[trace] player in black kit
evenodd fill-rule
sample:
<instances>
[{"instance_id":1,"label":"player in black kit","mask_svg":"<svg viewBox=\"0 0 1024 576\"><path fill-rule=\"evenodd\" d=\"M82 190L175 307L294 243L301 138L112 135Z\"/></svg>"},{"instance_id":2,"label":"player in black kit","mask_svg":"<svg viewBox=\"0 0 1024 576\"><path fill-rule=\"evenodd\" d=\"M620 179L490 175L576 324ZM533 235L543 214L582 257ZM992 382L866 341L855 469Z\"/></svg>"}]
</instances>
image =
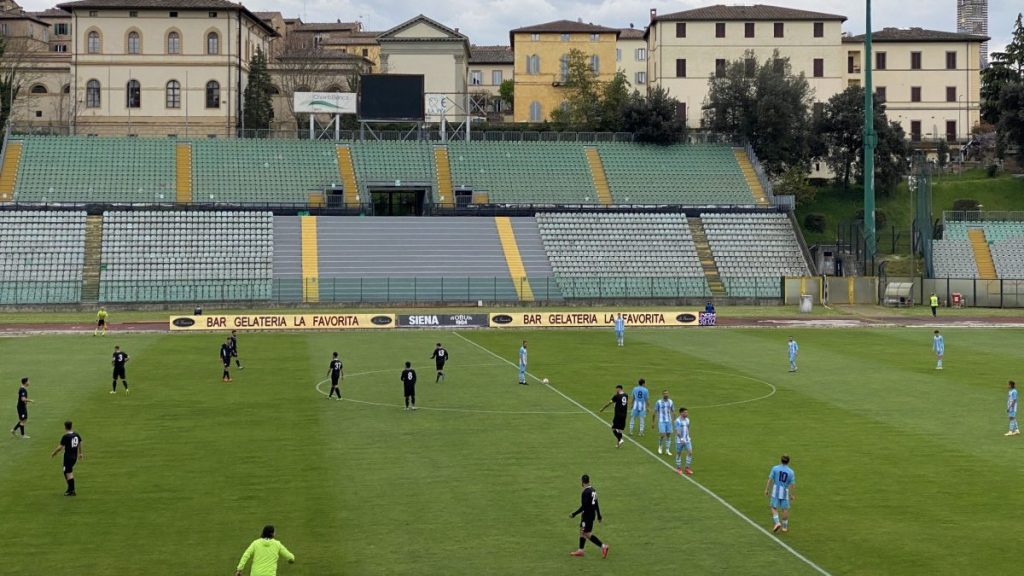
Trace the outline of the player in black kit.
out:
<instances>
[{"instance_id":1,"label":"player in black kit","mask_svg":"<svg viewBox=\"0 0 1024 576\"><path fill-rule=\"evenodd\" d=\"M231 342L231 338L228 338L225 343L222 344L220 351L220 356L223 366L222 382L231 382L232 380L229 371L231 364L232 353Z\"/></svg>"},{"instance_id":2,"label":"player in black kit","mask_svg":"<svg viewBox=\"0 0 1024 576\"><path fill-rule=\"evenodd\" d=\"M25 377L21 379L21 384L19 388L17 405L18 421L11 431L12 438L16 431L20 430L21 438L25 439L31 438L25 434L25 423L28 417L27 404L33 402L28 397L28 393L27 388L29 384L29 378Z\"/></svg>"},{"instance_id":3,"label":"player in black kit","mask_svg":"<svg viewBox=\"0 0 1024 576\"><path fill-rule=\"evenodd\" d=\"M237 339L237 330L232 330L230 336L228 340L230 345L231 352L231 356L235 358L236 365L241 371L245 367L241 365L240 360L238 356Z\"/></svg>"},{"instance_id":4,"label":"player in black kit","mask_svg":"<svg viewBox=\"0 0 1024 576\"><path fill-rule=\"evenodd\" d=\"M579 542L578 549L570 553L571 556L580 557L584 555L584 546L588 539L601 549L602 558L606 558L610 547L603 543L597 536L592 534L595 515L598 522L602 521L596 490L590 484L590 477L585 473L581 478L583 489L581 495L581 506L569 517L574 518L578 515L582 514Z\"/></svg>"},{"instance_id":5,"label":"player in black kit","mask_svg":"<svg viewBox=\"0 0 1024 576\"><path fill-rule=\"evenodd\" d=\"M601 413L610 405L614 405L614 416L611 428L613 433L617 440L616 447L620 447L623 442L623 431L626 427L626 423L628 402L628 395L625 394L621 385L617 385L615 394L600 410Z\"/></svg>"},{"instance_id":6,"label":"player in black kit","mask_svg":"<svg viewBox=\"0 0 1024 576\"><path fill-rule=\"evenodd\" d=\"M120 378L124 387L126 394L129 394L128 385L126 379L125 365L129 359L129 355L118 347L120 346L115 346L113 356L112 354L113 376L112 389L111 394L116 394L118 377Z\"/></svg>"},{"instance_id":7,"label":"player in black kit","mask_svg":"<svg viewBox=\"0 0 1024 576\"><path fill-rule=\"evenodd\" d=\"M334 395L336 393L339 400L341 399L340 390L338 387L339 379L343 378L343 365L338 353L334 351L333 357L329 365L328 373L331 379L331 389L326 399L331 399Z\"/></svg>"},{"instance_id":8,"label":"player in black kit","mask_svg":"<svg viewBox=\"0 0 1024 576\"><path fill-rule=\"evenodd\" d=\"M445 363L448 359L448 353L446 349L442 347L442 343L438 342L435 349L432 354L431 358L435 360L437 374L435 382L440 382L445 376L443 371Z\"/></svg>"},{"instance_id":9,"label":"player in black kit","mask_svg":"<svg viewBox=\"0 0 1024 576\"><path fill-rule=\"evenodd\" d=\"M405 410L416 410L415 399L416 372L411 367L411 363L407 361L405 364L405 368L401 374L401 381L403 382L405 403Z\"/></svg>"},{"instance_id":10,"label":"player in black kit","mask_svg":"<svg viewBox=\"0 0 1024 576\"><path fill-rule=\"evenodd\" d=\"M65 432L58 445L51 454L51 459L60 452L64 450L62 471L68 486L64 496L76 496L75 481L73 474L73 469L78 460L84 458L84 452L82 448L82 440L79 434L73 431L71 421L64 421Z\"/></svg>"}]
</instances>

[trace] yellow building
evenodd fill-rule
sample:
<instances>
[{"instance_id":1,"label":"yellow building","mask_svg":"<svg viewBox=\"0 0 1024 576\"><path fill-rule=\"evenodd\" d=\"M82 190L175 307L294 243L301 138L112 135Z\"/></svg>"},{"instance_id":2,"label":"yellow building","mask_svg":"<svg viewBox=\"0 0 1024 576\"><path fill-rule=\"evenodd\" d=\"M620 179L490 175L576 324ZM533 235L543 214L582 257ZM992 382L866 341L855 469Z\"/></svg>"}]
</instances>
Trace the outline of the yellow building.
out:
<instances>
[{"instance_id":1,"label":"yellow building","mask_svg":"<svg viewBox=\"0 0 1024 576\"><path fill-rule=\"evenodd\" d=\"M980 121L980 74L981 48L988 37L969 34L912 28L908 29L886 28L873 34L873 80L876 93L885 100L888 118L901 124L911 141L946 139L951 142L965 140ZM863 84L863 35L843 39L848 53L848 75L850 85Z\"/></svg>"},{"instance_id":2,"label":"yellow building","mask_svg":"<svg viewBox=\"0 0 1024 576\"><path fill-rule=\"evenodd\" d=\"M514 121L519 122L540 122L549 120L551 112L565 102L563 83L567 74L568 53L575 48L587 54L599 80L610 81L616 72L616 44L620 30L577 21L562 20L517 29L510 31L510 38L515 60Z\"/></svg>"}]
</instances>

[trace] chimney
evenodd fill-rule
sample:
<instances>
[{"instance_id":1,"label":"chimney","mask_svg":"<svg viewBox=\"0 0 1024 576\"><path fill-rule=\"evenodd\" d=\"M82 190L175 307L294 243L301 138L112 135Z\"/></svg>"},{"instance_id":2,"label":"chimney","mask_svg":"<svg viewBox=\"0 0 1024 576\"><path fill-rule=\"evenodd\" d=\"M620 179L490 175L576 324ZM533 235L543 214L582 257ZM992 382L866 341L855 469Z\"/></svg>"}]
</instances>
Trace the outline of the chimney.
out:
<instances>
[{"instance_id":1,"label":"chimney","mask_svg":"<svg viewBox=\"0 0 1024 576\"><path fill-rule=\"evenodd\" d=\"M650 18L651 22L654 22L656 18L657 14L657 9L655 8L651 8L650 11Z\"/></svg>"},{"instance_id":2,"label":"chimney","mask_svg":"<svg viewBox=\"0 0 1024 576\"><path fill-rule=\"evenodd\" d=\"M631 28L629 29L634 29L634 23L630 23L629 27Z\"/></svg>"}]
</instances>

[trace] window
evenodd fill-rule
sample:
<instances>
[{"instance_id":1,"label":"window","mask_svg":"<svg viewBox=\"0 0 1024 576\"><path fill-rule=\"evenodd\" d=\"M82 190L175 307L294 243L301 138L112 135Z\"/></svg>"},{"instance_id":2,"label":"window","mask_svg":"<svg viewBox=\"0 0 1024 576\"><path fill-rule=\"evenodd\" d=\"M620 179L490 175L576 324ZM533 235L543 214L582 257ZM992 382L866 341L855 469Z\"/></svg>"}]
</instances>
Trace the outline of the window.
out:
<instances>
[{"instance_id":1,"label":"window","mask_svg":"<svg viewBox=\"0 0 1024 576\"><path fill-rule=\"evenodd\" d=\"M127 54L141 54L141 39L139 33L135 31L131 31L133 32L129 32L127 39Z\"/></svg>"},{"instance_id":2,"label":"window","mask_svg":"<svg viewBox=\"0 0 1024 576\"><path fill-rule=\"evenodd\" d=\"M592 33L590 36L590 40L593 41L599 41L600 39L600 34L596 33Z\"/></svg>"},{"instance_id":3,"label":"window","mask_svg":"<svg viewBox=\"0 0 1024 576\"><path fill-rule=\"evenodd\" d=\"M921 102L921 87L913 86L915 87L911 87L911 102Z\"/></svg>"},{"instance_id":4,"label":"window","mask_svg":"<svg viewBox=\"0 0 1024 576\"><path fill-rule=\"evenodd\" d=\"M87 52L91 54L97 54L101 52L101 42L99 33L96 31L90 31L87 36Z\"/></svg>"},{"instance_id":5,"label":"window","mask_svg":"<svg viewBox=\"0 0 1024 576\"><path fill-rule=\"evenodd\" d=\"M165 90L166 94L166 107L176 109L181 107L181 89L180 84L177 80L172 80L167 83Z\"/></svg>"},{"instance_id":6,"label":"window","mask_svg":"<svg viewBox=\"0 0 1024 576\"><path fill-rule=\"evenodd\" d=\"M482 85L482 72L479 70L472 70L470 73L470 84L475 85Z\"/></svg>"},{"instance_id":7,"label":"window","mask_svg":"<svg viewBox=\"0 0 1024 576\"><path fill-rule=\"evenodd\" d=\"M855 73L855 66L854 64L855 60L853 56L848 56L848 73L851 74Z\"/></svg>"},{"instance_id":8,"label":"window","mask_svg":"<svg viewBox=\"0 0 1024 576\"><path fill-rule=\"evenodd\" d=\"M957 53L954 51L946 51L946 69L953 70L957 68Z\"/></svg>"},{"instance_id":9,"label":"window","mask_svg":"<svg viewBox=\"0 0 1024 576\"><path fill-rule=\"evenodd\" d=\"M570 39L570 34L568 33L562 33L560 37L561 41L564 42L568 42Z\"/></svg>"},{"instance_id":10,"label":"window","mask_svg":"<svg viewBox=\"0 0 1024 576\"><path fill-rule=\"evenodd\" d=\"M88 12L89 17L98 17L98 11L94 10Z\"/></svg>"},{"instance_id":11,"label":"window","mask_svg":"<svg viewBox=\"0 0 1024 576\"><path fill-rule=\"evenodd\" d=\"M61 53L66 53L68 50L68 45L66 44L55 44L52 48L54 52Z\"/></svg>"},{"instance_id":12,"label":"window","mask_svg":"<svg viewBox=\"0 0 1024 576\"><path fill-rule=\"evenodd\" d=\"M816 58L813 62L813 76L819 78L824 77L824 60L820 58Z\"/></svg>"},{"instance_id":13,"label":"window","mask_svg":"<svg viewBox=\"0 0 1024 576\"><path fill-rule=\"evenodd\" d=\"M527 74L533 75L539 74L540 62L538 55L532 55L527 57Z\"/></svg>"},{"instance_id":14,"label":"window","mask_svg":"<svg viewBox=\"0 0 1024 576\"><path fill-rule=\"evenodd\" d=\"M369 53L369 51L367 48L363 48L361 52L363 57L368 57Z\"/></svg>"},{"instance_id":15,"label":"window","mask_svg":"<svg viewBox=\"0 0 1024 576\"><path fill-rule=\"evenodd\" d=\"M875 94L878 101L881 102L887 102L887 91L885 86L876 86Z\"/></svg>"},{"instance_id":16,"label":"window","mask_svg":"<svg viewBox=\"0 0 1024 576\"><path fill-rule=\"evenodd\" d=\"M538 41L540 40L540 36L539 33L531 33L531 41Z\"/></svg>"},{"instance_id":17,"label":"window","mask_svg":"<svg viewBox=\"0 0 1024 576\"><path fill-rule=\"evenodd\" d=\"M813 27L813 36L816 38L820 38L824 37L824 22L814 22Z\"/></svg>"},{"instance_id":18,"label":"window","mask_svg":"<svg viewBox=\"0 0 1024 576\"><path fill-rule=\"evenodd\" d=\"M169 17L172 18L177 18L178 16L178 12L176 11L170 11L169 13Z\"/></svg>"},{"instance_id":19,"label":"window","mask_svg":"<svg viewBox=\"0 0 1024 576\"><path fill-rule=\"evenodd\" d=\"M100 84L98 80L93 79L88 81L86 85L86 108L99 108L101 104L101 93Z\"/></svg>"},{"instance_id":20,"label":"window","mask_svg":"<svg viewBox=\"0 0 1024 576\"><path fill-rule=\"evenodd\" d=\"M777 58L773 60L773 69L774 73L779 74L785 74L786 70L786 60L783 58Z\"/></svg>"},{"instance_id":21,"label":"window","mask_svg":"<svg viewBox=\"0 0 1024 576\"><path fill-rule=\"evenodd\" d=\"M212 11L208 12L208 17L211 18L216 18L218 17L218 13L215 11Z\"/></svg>"},{"instance_id":22,"label":"window","mask_svg":"<svg viewBox=\"0 0 1024 576\"><path fill-rule=\"evenodd\" d=\"M921 121L917 120L913 120L911 123L911 128L910 133L911 141L916 142L921 142Z\"/></svg>"},{"instance_id":23,"label":"window","mask_svg":"<svg viewBox=\"0 0 1024 576\"><path fill-rule=\"evenodd\" d=\"M129 11L129 17L136 18L134 17L138 17L138 11Z\"/></svg>"},{"instance_id":24,"label":"window","mask_svg":"<svg viewBox=\"0 0 1024 576\"><path fill-rule=\"evenodd\" d=\"M592 61L590 63L591 71L596 75L600 74L600 59L598 55L592 55L590 60Z\"/></svg>"},{"instance_id":25,"label":"window","mask_svg":"<svg viewBox=\"0 0 1024 576\"><path fill-rule=\"evenodd\" d=\"M65 84L62 88L62 92L65 94L69 94L70 92L70 86L69 84Z\"/></svg>"},{"instance_id":26,"label":"window","mask_svg":"<svg viewBox=\"0 0 1024 576\"><path fill-rule=\"evenodd\" d=\"M635 50L635 61L647 61L647 48L639 48Z\"/></svg>"},{"instance_id":27,"label":"window","mask_svg":"<svg viewBox=\"0 0 1024 576\"><path fill-rule=\"evenodd\" d=\"M880 70L886 70L887 62L886 52L877 52L875 56L876 56L876 62L875 69Z\"/></svg>"},{"instance_id":28,"label":"window","mask_svg":"<svg viewBox=\"0 0 1024 576\"><path fill-rule=\"evenodd\" d=\"M684 123L687 118L687 108L685 102L681 102L677 104L676 113L677 118L684 121Z\"/></svg>"},{"instance_id":29,"label":"window","mask_svg":"<svg viewBox=\"0 0 1024 576\"><path fill-rule=\"evenodd\" d=\"M724 77L726 73L726 59L716 59L715 64L715 77Z\"/></svg>"},{"instance_id":30,"label":"window","mask_svg":"<svg viewBox=\"0 0 1024 576\"><path fill-rule=\"evenodd\" d=\"M492 70L492 79L491 84L495 86L499 86L503 81L503 70Z\"/></svg>"},{"instance_id":31,"label":"window","mask_svg":"<svg viewBox=\"0 0 1024 576\"><path fill-rule=\"evenodd\" d=\"M957 122L954 120L947 120L946 123L946 140L949 142L955 142L957 139Z\"/></svg>"},{"instance_id":32,"label":"window","mask_svg":"<svg viewBox=\"0 0 1024 576\"><path fill-rule=\"evenodd\" d=\"M685 78L687 74L687 59L676 59L676 77Z\"/></svg>"},{"instance_id":33,"label":"window","mask_svg":"<svg viewBox=\"0 0 1024 576\"><path fill-rule=\"evenodd\" d=\"M635 77L635 84L642 85L646 84L646 79L647 73L642 71L640 72L636 72Z\"/></svg>"},{"instance_id":34,"label":"window","mask_svg":"<svg viewBox=\"0 0 1024 576\"><path fill-rule=\"evenodd\" d=\"M910 66L912 70L920 70L922 67L922 63L921 52L916 51L910 53L911 59L911 66Z\"/></svg>"},{"instance_id":35,"label":"window","mask_svg":"<svg viewBox=\"0 0 1024 576\"><path fill-rule=\"evenodd\" d=\"M755 23L751 22L744 23L744 38L755 38Z\"/></svg>"},{"instance_id":36,"label":"window","mask_svg":"<svg viewBox=\"0 0 1024 576\"><path fill-rule=\"evenodd\" d=\"M216 55L220 53L219 44L219 35L215 32L210 32L207 36L207 55Z\"/></svg>"},{"instance_id":37,"label":"window","mask_svg":"<svg viewBox=\"0 0 1024 576\"><path fill-rule=\"evenodd\" d=\"M206 85L206 98L205 96L206 104L206 108L219 108L220 104L220 84L216 81L209 81Z\"/></svg>"},{"instance_id":38,"label":"window","mask_svg":"<svg viewBox=\"0 0 1024 576\"><path fill-rule=\"evenodd\" d=\"M686 38L686 22L681 22L676 24L676 38Z\"/></svg>"},{"instance_id":39,"label":"window","mask_svg":"<svg viewBox=\"0 0 1024 576\"><path fill-rule=\"evenodd\" d=\"M175 31L168 32L167 41L167 54L181 54L181 38L179 33Z\"/></svg>"},{"instance_id":40,"label":"window","mask_svg":"<svg viewBox=\"0 0 1024 576\"><path fill-rule=\"evenodd\" d=\"M957 90L955 86L951 87L946 87L946 102L957 102Z\"/></svg>"},{"instance_id":41,"label":"window","mask_svg":"<svg viewBox=\"0 0 1024 576\"><path fill-rule=\"evenodd\" d=\"M716 38L726 38L726 23L720 22L715 24L716 34Z\"/></svg>"},{"instance_id":42,"label":"window","mask_svg":"<svg viewBox=\"0 0 1024 576\"><path fill-rule=\"evenodd\" d=\"M55 23L54 26L54 34L58 36L69 36L69 23Z\"/></svg>"},{"instance_id":43,"label":"window","mask_svg":"<svg viewBox=\"0 0 1024 576\"><path fill-rule=\"evenodd\" d=\"M621 62L622 58L622 50L618 48L616 50L616 62Z\"/></svg>"},{"instance_id":44,"label":"window","mask_svg":"<svg viewBox=\"0 0 1024 576\"><path fill-rule=\"evenodd\" d=\"M542 113L541 104L537 101L532 101L529 106L529 122L540 122L542 119Z\"/></svg>"},{"instance_id":45,"label":"window","mask_svg":"<svg viewBox=\"0 0 1024 576\"><path fill-rule=\"evenodd\" d=\"M744 72L747 77L753 77L756 72L757 63L755 58L746 58L744 61Z\"/></svg>"},{"instance_id":46,"label":"window","mask_svg":"<svg viewBox=\"0 0 1024 576\"><path fill-rule=\"evenodd\" d=\"M784 38L784 23L779 22L774 24L774 38Z\"/></svg>"},{"instance_id":47,"label":"window","mask_svg":"<svg viewBox=\"0 0 1024 576\"><path fill-rule=\"evenodd\" d=\"M126 90L126 104L127 108L141 108L141 88L140 83L136 80L131 80L127 83Z\"/></svg>"},{"instance_id":48,"label":"window","mask_svg":"<svg viewBox=\"0 0 1024 576\"><path fill-rule=\"evenodd\" d=\"M560 77L562 82L566 82L568 80L569 70L569 55L563 55L560 59Z\"/></svg>"},{"instance_id":49,"label":"window","mask_svg":"<svg viewBox=\"0 0 1024 576\"><path fill-rule=\"evenodd\" d=\"M30 92L32 94L45 94L48 92L45 86L41 84L36 84L31 87Z\"/></svg>"}]
</instances>

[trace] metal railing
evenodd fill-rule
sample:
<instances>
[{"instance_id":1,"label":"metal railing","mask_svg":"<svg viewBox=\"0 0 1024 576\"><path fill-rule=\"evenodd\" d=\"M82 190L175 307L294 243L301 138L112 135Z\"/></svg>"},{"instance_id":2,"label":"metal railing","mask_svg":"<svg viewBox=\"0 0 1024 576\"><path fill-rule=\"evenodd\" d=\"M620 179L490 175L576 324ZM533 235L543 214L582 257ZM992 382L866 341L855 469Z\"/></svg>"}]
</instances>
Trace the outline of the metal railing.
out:
<instances>
[{"instance_id":1,"label":"metal railing","mask_svg":"<svg viewBox=\"0 0 1024 576\"><path fill-rule=\"evenodd\" d=\"M943 221L966 222L984 222L1001 221L1024 222L1024 211L943 211Z\"/></svg>"},{"instance_id":2,"label":"metal railing","mask_svg":"<svg viewBox=\"0 0 1024 576\"><path fill-rule=\"evenodd\" d=\"M1003 308L1024 308L1024 279L1015 279L1003 278L990 280L977 278L932 278L889 276L878 286L882 291L889 282L909 282L914 284L911 294L914 304L927 304L929 295L933 293L938 296L943 307L956 307L959 299L959 306L970 307Z\"/></svg>"}]
</instances>

